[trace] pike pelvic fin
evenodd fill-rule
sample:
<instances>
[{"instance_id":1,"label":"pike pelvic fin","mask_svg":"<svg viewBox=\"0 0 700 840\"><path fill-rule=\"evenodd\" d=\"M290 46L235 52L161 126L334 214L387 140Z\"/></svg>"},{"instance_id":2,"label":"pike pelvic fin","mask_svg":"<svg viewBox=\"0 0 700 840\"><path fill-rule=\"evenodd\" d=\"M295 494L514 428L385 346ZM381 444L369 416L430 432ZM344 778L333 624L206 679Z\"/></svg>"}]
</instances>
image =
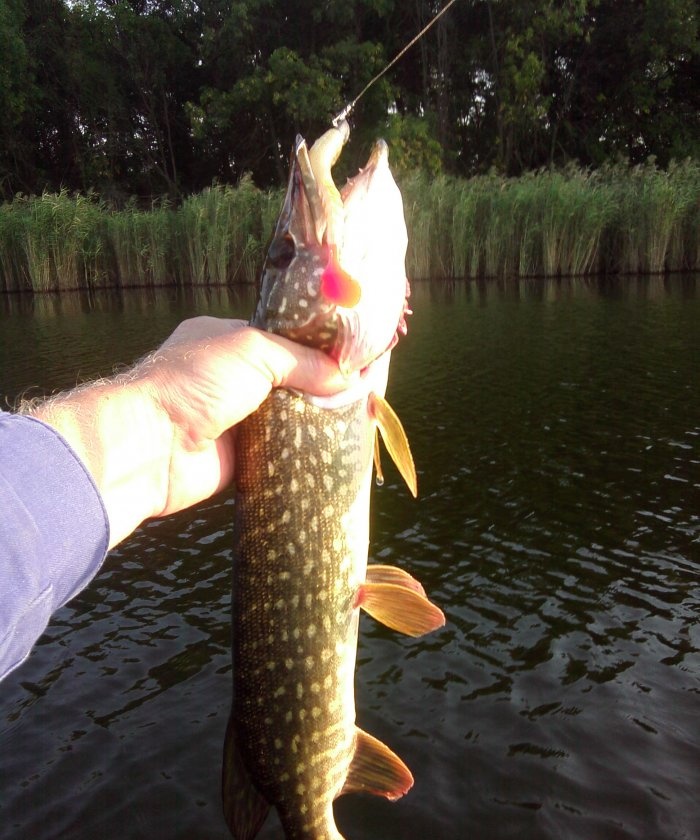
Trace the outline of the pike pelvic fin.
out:
<instances>
[{"instance_id":1,"label":"pike pelvic fin","mask_svg":"<svg viewBox=\"0 0 700 840\"><path fill-rule=\"evenodd\" d=\"M369 572L367 581L359 587L356 604L381 623L393 629L410 636L417 637L445 625L445 614L422 593L415 588L416 581L409 576L410 582L405 581L400 570L395 568L390 575L381 566L382 572L376 574ZM394 582L381 582L391 578Z\"/></svg>"},{"instance_id":2,"label":"pike pelvic fin","mask_svg":"<svg viewBox=\"0 0 700 840\"><path fill-rule=\"evenodd\" d=\"M426 594L422 585L406 571L398 567L386 565L373 564L367 567L366 576L366 581L373 583L392 583L398 585L402 585L424 596Z\"/></svg>"},{"instance_id":3,"label":"pike pelvic fin","mask_svg":"<svg viewBox=\"0 0 700 840\"><path fill-rule=\"evenodd\" d=\"M253 840L260 830L271 806L254 785L241 755L232 718L229 718L224 747L222 778L222 794L224 815L230 831L235 840Z\"/></svg>"},{"instance_id":4,"label":"pike pelvic fin","mask_svg":"<svg viewBox=\"0 0 700 840\"><path fill-rule=\"evenodd\" d=\"M414 463L407 437L400 420L387 401L376 393L370 393L368 405L370 415L374 418L388 452L398 469L413 496L417 498L417 477ZM375 466L377 466L377 473L381 478L381 466L378 462L378 449L375 445Z\"/></svg>"},{"instance_id":5,"label":"pike pelvic fin","mask_svg":"<svg viewBox=\"0 0 700 840\"><path fill-rule=\"evenodd\" d=\"M340 795L352 792L363 792L381 796L393 801L404 795L412 786L414 781L411 772L401 759L385 744L362 730L356 727L356 744L355 751L345 783Z\"/></svg>"}]
</instances>

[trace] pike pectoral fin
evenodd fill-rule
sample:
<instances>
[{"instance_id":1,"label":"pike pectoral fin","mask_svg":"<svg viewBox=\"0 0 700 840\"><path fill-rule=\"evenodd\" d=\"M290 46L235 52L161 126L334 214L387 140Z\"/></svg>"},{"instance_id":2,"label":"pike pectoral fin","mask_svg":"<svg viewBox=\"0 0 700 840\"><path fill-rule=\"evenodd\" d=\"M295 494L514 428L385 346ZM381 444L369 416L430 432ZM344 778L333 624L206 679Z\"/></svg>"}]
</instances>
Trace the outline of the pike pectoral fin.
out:
<instances>
[{"instance_id":1,"label":"pike pectoral fin","mask_svg":"<svg viewBox=\"0 0 700 840\"><path fill-rule=\"evenodd\" d=\"M444 626L445 618L443 612L424 595L415 590L413 586L405 583L373 582L371 578L361 585L358 593L357 604L379 622L399 632L416 637Z\"/></svg>"},{"instance_id":2,"label":"pike pectoral fin","mask_svg":"<svg viewBox=\"0 0 700 840\"><path fill-rule=\"evenodd\" d=\"M414 463L407 437L399 418L386 400L375 393L370 393L368 406L370 414L376 421L387 449L413 496L417 497L417 477Z\"/></svg>"},{"instance_id":3,"label":"pike pectoral fin","mask_svg":"<svg viewBox=\"0 0 700 840\"><path fill-rule=\"evenodd\" d=\"M222 794L224 815L230 831L235 840L253 840L262 826L271 806L253 784L238 747L234 722L230 717L225 737L222 776Z\"/></svg>"},{"instance_id":4,"label":"pike pectoral fin","mask_svg":"<svg viewBox=\"0 0 700 840\"><path fill-rule=\"evenodd\" d=\"M411 772L401 759L382 742L360 729L356 727L356 746L354 756L341 794L353 792L364 792L385 797L393 801L404 795L412 786L414 781Z\"/></svg>"},{"instance_id":5,"label":"pike pectoral fin","mask_svg":"<svg viewBox=\"0 0 700 840\"><path fill-rule=\"evenodd\" d=\"M374 440L373 455L376 477L376 482L378 486L383 486L384 480L383 469L381 463L381 458L379 442L379 431L375 430Z\"/></svg>"}]
</instances>

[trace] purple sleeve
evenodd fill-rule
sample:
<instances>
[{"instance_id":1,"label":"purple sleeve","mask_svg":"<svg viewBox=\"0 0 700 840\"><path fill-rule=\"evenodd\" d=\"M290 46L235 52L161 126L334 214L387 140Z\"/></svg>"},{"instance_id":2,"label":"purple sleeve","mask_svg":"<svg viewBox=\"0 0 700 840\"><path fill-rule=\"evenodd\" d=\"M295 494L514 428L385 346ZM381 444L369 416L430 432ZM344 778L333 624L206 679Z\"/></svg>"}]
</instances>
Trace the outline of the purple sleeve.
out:
<instances>
[{"instance_id":1,"label":"purple sleeve","mask_svg":"<svg viewBox=\"0 0 700 840\"><path fill-rule=\"evenodd\" d=\"M109 522L99 492L83 464L63 438L52 428L33 418L0 412L0 680L27 657L34 643L44 631L53 612L84 588L97 572L105 557L109 542Z\"/></svg>"}]
</instances>

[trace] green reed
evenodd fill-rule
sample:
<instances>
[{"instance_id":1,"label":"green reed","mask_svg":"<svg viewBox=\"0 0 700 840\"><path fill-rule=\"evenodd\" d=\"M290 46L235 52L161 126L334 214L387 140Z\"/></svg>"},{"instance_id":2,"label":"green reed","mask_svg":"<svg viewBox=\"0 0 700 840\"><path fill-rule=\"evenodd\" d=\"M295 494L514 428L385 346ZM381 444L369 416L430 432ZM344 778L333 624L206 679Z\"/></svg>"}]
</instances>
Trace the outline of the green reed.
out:
<instances>
[{"instance_id":1,"label":"green reed","mask_svg":"<svg viewBox=\"0 0 700 840\"><path fill-rule=\"evenodd\" d=\"M165 201L155 202L150 210L139 209L133 201L121 212L107 212L106 227L106 245L111 255L111 275L115 284L121 286L161 286L177 282L177 261L173 259L173 246L177 239L173 208ZM87 285L91 285L91 278L87 277Z\"/></svg>"},{"instance_id":2,"label":"green reed","mask_svg":"<svg viewBox=\"0 0 700 840\"><path fill-rule=\"evenodd\" d=\"M609 259L606 269L624 272L657 273L669 269L697 269L698 230L698 206L700 202L700 165L693 160L681 164L673 162L668 170L659 170L651 163L621 173L619 169L612 171L611 176L618 198L617 212L608 233L611 238Z\"/></svg>"},{"instance_id":3,"label":"green reed","mask_svg":"<svg viewBox=\"0 0 700 840\"><path fill-rule=\"evenodd\" d=\"M410 172L400 178L409 235L407 272L411 278L587 275L608 272L651 273L700 269L700 163L688 159L661 171L651 161L643 166L609 165L593 172L573 166L560 170L544 170L514 179L492 173L467 179ZM247 176L236 187L216 185L184 200L178 208L162 200L143 210L135 201L116 211L94 195L45 194L35 197L20 196L0 206L0 290L94 288L105 286L218 285L254 282L281 205L281 191L260 191Z\"/></svg>"},{"instance_id":4,"label":"green reed","mask_svg":"<svg viewBox=\"0 0 700 840\"><path fill-rule=\"evenodd\" d=\"M65 190L57 194L45 193L38 197L30 198L18 195L13 202L0 206L0 289L31 289L38 291L75 288L85 285L85 276L90 276L95 284L103 281L107 270L104 252L104 208L94 195L71 197Z\"/></svg>"},{"instance_id":5,"label":"green reed","mask_svg":"<svg viewBox=\"0 0 700 840\"><path fill-rule=\"evenodd\" d=\"M12 204L7 203L0 205L0 290L15 291L32 287L26 272L25 261L20 257L21 251L21 241L23 229L23 219Z\"/></svg>"},{"instance_id":6,"label":"green reed","mask_svg":"<svg viewBox=\"0 0 700 840\"><path fill-rule=\"evenodd\" d=\"M255 187L250 176L245 176L237 186L215 186L186 199L177 213L177 248L179 255L177 270L181 280L194 284L211 284L218 285L254 281L264 256L264 248L280 209L281 195L263 192Z\"/></svg>"},{"instance_id":7,"label":"green reed","mask_svg":"<svg viewBox=\"0 0 700 840\"><path fill-rule=\"evenodd\" d=\"M551 275L587 272L596 250L598 233L582 235L581 216L585 221L593 199L591 187L566 174L541 172L516 179L505 179L494 174L473 178L460 184L457 190L446 190L444 194L456 196L456 203L448 214L451 225L432 230L433 235L441 238L441 245L436 247L427 242L423 260L430 268L450 266L452 276L484 277ZM444 256L445 243L449 243L453 259L447 261Z\"/></svg>"},{"instance_id":8,"label":"green reed","mask_svg":"<svg viewBox=\"0 0 700 840\"><path fill-rule=\"evenodd\" d=\"M639 273L697 270L700 265L700 163L689 160L660 171L652 162L634 169L621 164L592 171L572 166L559 170L544 170L513 179L493 173L466 180L446 177L431 179L413 173L400 178L409 230L408 274L416 279L439 276L466 277L543 276L585 275L610 272Z\"/></svg>"}]
</instances>

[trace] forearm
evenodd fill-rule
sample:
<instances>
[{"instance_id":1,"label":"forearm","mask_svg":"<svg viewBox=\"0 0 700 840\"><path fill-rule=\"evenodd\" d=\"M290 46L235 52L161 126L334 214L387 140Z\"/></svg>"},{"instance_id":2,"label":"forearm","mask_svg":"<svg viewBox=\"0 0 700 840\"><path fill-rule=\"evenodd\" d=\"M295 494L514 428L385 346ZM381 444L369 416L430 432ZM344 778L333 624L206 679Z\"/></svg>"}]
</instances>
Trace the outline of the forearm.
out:
<instances>
[{"instance_id":1,"label":"forearm","mask_svg":"<svg viewBox=\"0 0 700 840\"><path fill-rule=\"evenodd\" d=\"M147 518L173 513L202 501L229 484L234 474L232 427L258 407L273 387L285 386L322 394L335 393L347 384L335 364L324 354L234 322L199 317L183 323L160 348L125 374L80 387L35 406L29 413L55 428L69 443L91 475L103 499L110 523L110 548L125 538Z\"/></svg>"},{"instance_id":2,"label":"forearm","mask_svg":"<svg viewBox=\"0 0 700 840\"><path fill-rule=\"evenodd\" d=\"M175 512L198 503L229 484L234 474L234 427L259 406L273 387L288 387L321 395L334 393L347 385L334 362L321 353L260 332L238 322L198 317L181 325L160 349L126 373L81 387L38 403L23 405L20 417L0 413L0 582L0 678L24 659L54 611L87 584L97 572L108 549L125 538L146 519Z\"/></svg>"},{"instance_id":3,"label":"forearm","mask_svg":"<svg viewBox=\"0 0 700 840\"><path fill-rule=\"evenodd\" d=\"M0 413L0 582L0 678L17 666L28 654L34 641L41 635L53 612L83 588L99 570L107 551L109 527L108 517L94 483L83 463L55 430L32 418Z\"/></svg>"},{"instance_id":4,"label":"forearm","mask_svg":"<svg viewBox=\"0 0 700 840\"><path fill-rule=\"evenodd\" d=\"M110 524L110 548L125 538L146 519L160 513L165 504L172 444L173 427L153 396L147 379L139 380L132 373L91 384L52 398L38 405L29 413L58 431L79 457L92 477L103 500Z\"/></svg>"}]
</instances>

